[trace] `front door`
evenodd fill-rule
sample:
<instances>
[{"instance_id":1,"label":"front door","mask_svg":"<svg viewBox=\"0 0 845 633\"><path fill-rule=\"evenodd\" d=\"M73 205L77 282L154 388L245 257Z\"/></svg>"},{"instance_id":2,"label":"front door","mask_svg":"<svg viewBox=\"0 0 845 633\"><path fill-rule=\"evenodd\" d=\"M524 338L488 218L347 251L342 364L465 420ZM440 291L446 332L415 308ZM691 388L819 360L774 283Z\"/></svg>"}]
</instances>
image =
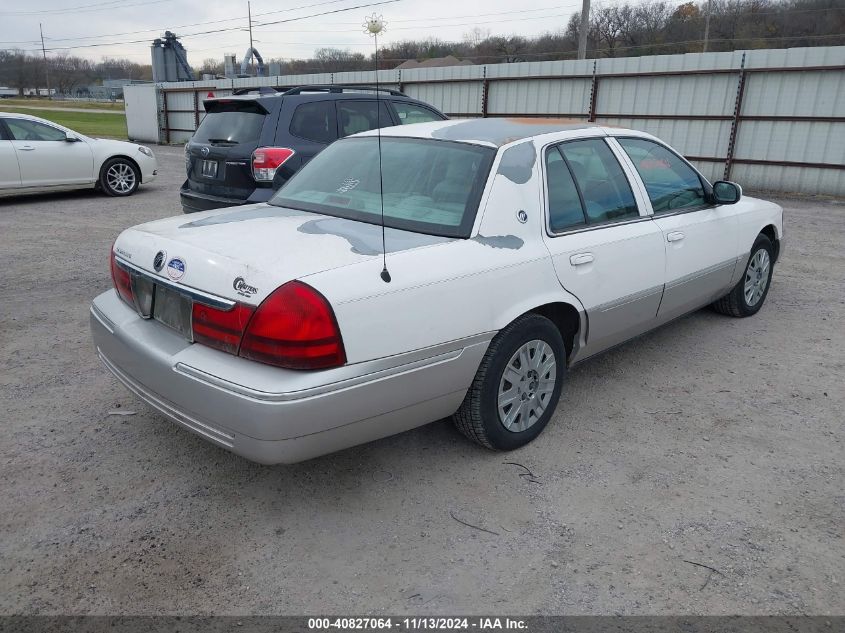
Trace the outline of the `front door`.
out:
<instances>
[{"instance_id":1,"label":"front door","mask_svg":"<svg viewBox=\"0 0 845 633\"><path fill-rule=\"evenodd\" d=\"M701 178L689 164L665 146L647 139L620 136L617 141L630 158L645 186L654 214L654 221L661 229L666 247L666 285L658 316L662 323L710 303L729 289L736 263L737 239L736 215L730 206L714 206L707 202Z\"/></svg>"},{"instance_id":2,"label":"front door","mask_svg":"<svg viewBox=\"0 0 845 633\"><path fill-rule=\"evenodd\" d=\"M613 346L649 329L653 325L662 294L665 257L662 232L649 216L640 211L628 178L604 138L569 141L549 148L545 153L548 229L546 241L562 286L582 302L587 315L586 345L573 360L578 360Z\"/></svg>"},{"instance_id":3,"label":"front door","mask_svg":"<svg viewBox=\"0 0 845 633\"><path fill-rule=\"evenodd\" d=\"M20 170L22 187L59 186L93 184L96 178L93 172L93 155L91 149L85 141L67 142L64 130L31 119L7 118L5 121L12 138L11 142L15 149Z\"/></svg>"},{"instance_id":4,"label":"front door","mask_svg":"<svg viewBox=\"0 0 845 633\"><path fill-rule=\"evenodd\" d=\"M16 153L11 141L6 139L4 135L5 132L2 121L0 121L0 189L8 189L20 187L21 182Z\"/></svg>"}]
</instances>

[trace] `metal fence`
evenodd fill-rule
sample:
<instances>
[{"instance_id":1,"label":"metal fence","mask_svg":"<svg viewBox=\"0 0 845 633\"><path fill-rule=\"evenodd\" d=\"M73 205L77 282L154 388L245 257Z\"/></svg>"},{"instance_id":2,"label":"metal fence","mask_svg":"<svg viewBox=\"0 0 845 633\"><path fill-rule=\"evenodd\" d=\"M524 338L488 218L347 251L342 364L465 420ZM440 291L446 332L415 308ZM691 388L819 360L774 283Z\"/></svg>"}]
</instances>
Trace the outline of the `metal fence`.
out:
<instances>
[{"instance_id":1,"label":"metal fence","mask_svg":"<svg viewBox=\"0 0 845 633\"><path fill-rule=\"evenodd\" d=\"M564 117L644 130L653 133L684 153L710 179L735 179L747 188L845 196L845 47L814 47L572 61L535 62L406 70L378 71L378 82L430 103L453 117ZM157 84L159 141L184 142L196 128L204 113L202 102L208 96L227 96L236 88L267 86L283 88L306 84L374 85L375 71Z\"/></svg>"}]
</instances>

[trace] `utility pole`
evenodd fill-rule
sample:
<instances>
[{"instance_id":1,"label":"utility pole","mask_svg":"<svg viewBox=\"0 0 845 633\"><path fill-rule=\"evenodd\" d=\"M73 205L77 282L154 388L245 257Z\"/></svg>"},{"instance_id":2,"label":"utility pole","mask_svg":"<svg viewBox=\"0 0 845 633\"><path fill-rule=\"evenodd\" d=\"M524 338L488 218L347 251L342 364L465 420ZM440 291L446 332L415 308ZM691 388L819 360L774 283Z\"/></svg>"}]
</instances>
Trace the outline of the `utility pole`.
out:
<instances>
[{"instance_id":1,"label":"utility pole","mask_svg":"<svg viewBox=\"0 0 845 633\"><path fill-rule=\"evenodd\" d=\"M251 4L248 0L248 13L249 27L250 49L250 73L254 76L254 62L253 39L252 29L251 12Z\"/></svg>"},{"instance_id":2,"label":"utility pole","mask_svg":"<svg viewBox=\"0 0 845 633\"><path fill-rule=\"evenodd\" d=\"M46 51L44 40L42 24L39 22L39 27L41 39L42 47L42 51L45 68L46 78L47 91L47 95L48 99L51 99L50 81L49 74L49 66L47 62ZM37 87L36 90L37 93Z\"/></svg>"},{"instance_id":3,"label":"utility pole","mask_svg":"<svg viewBox=\"0 0 845 633\"><path fill-rule=\"evenodd\" d=\"M578 59L586 59L587 42L587 38L589 27L590 5L590 0L583 0L579 36Z\"/></svg>"},{"instance_id":4,"label":"utility pole","mask_svg":"<svg viewBox=\"0 0 845 633\"><path fill-rule=\"evenodd\" d=\"M707 52L708 47L709 33L710 28L711 6L711 0L707 0L706 14L705 21L705 27L703 47L703 52Z\"/></svg>"}]
</instances>

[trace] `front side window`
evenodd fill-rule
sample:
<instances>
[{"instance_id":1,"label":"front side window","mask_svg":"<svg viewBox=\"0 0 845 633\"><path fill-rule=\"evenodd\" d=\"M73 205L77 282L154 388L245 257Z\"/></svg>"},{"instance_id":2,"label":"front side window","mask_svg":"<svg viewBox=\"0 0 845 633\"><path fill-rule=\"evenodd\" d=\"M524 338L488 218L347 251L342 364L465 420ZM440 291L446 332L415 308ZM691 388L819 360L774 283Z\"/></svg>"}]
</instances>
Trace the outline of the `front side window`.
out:
<instances>
[{"instance_id":1,"label":"front side window","mask_svg":"<svg viewBox=\"0 0 845 633\"><path fill-rule=\"evenodd\" d=\"M409 103L394 100L393 104L398 116L401 125L404 125L442 120L442 118L434 112L426 108Z\"/></svg>"},{"instance_id":2,"label":"front side window","mask_svg":"<svg viewBox=\"0 0 845 633\"><path fill-rule=\"evenodd\" d=\"M662 145L649 140L637 138L616 138L631 159L645 186L655 214L669 212L691 207L698 207L707 203L702 183L696 172L678 156Z\"/></svg>"},{"instance_id":3,"label":"front side window","mask_svg":"<svg viewBox=\"0 0 845 633\"><path fill-rule=\"evenodd\" d=\"M381 222L382 202L380 192L382 185L385 226L428 234L454 237L468 237L475 218L479 202L495 153L492 148L449 141L387 137L381 139L381 162L377 136L340 140L316 156L281 188L270 202L275 205L376 224ZM383 167L380 175L379 161Z\"/></svg>"},{"instance_id":4,"label":"front side window","mask_svg":"<svg viewBox=\"0 0 845 633\"><path fill-rule=\"evenodd\" d=\"M629 183L621 166L604 140L600 139L588 139L563 143L558 147L578 186L583 202L587 223L592 224L636 218L639 214L636 202Z\"/></svg>"},{"instance_id":5,"label":"front side window","mask_svg":"<svg viewBox=\"0 0 845 633\"><path fill-rule=\"evenodd\" d=\"M66 133L56 128L34 121L22 119L6 119L6 123L10 131L13 140L26 141L64 141L66 138Z\"/></svg>"},{"instance_id":6,"label":"front side window","mask_svg":"<svg viewBox=\"0 0 845 633\"><path fill-rule=\"evenodd\" d=\"M317 101L299 105L294 112L291 120L290 131L293 135L327 145L336 139L336 121L335 110L333 101Z\"/></svg>"},{"instance_id":7,"label":"front side window","mask_svg":"<svg viewBox=\"0 0 845 633\"><path fill-rule=\"evenodd\" d=\"M393 126L393 122L385 102L353 100L338 100L338 114L340 119L341 137L381 127ZM377 111L377 105L381 107Z\"/></svg>"}]
</instances>

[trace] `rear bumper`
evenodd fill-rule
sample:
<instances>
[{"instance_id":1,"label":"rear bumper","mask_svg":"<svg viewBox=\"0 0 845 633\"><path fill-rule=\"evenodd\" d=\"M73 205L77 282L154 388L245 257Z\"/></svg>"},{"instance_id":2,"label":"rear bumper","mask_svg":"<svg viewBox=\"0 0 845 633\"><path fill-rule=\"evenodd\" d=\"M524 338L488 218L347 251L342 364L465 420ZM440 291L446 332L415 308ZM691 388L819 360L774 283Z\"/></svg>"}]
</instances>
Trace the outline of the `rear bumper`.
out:
<instances>
[{"instance_id":1,"label":"rear bumper","mask_svg":"<svg viewBox=\"0 0 845 633\"><path fill-rule=\"evenodd\" d=\"M199 193L191 190L186 181L180 189L180 197L184 213L190 213L268 201L273 195L275 191L269 188L256 188L252 192L246 199L236 198L230 198Z\"/></svg>"},{"instance_id":2,"label":"rear bumper","mask_svg":"<svg viewBox=\"0 0 845 633\"><path fill-rule=\"evenodd\" d=\"M299 372L269 367L198 345L193 345L159 323L142 319L119 299L113 290L96 297L91 308L91 328L97 352L104 365L136 395L173 421L217 445L259 463L293 463L414 428L450 415L458 408L472 380L492 335L482 335L430 349L325 371Z\"/></svg>"}]
</instances>

